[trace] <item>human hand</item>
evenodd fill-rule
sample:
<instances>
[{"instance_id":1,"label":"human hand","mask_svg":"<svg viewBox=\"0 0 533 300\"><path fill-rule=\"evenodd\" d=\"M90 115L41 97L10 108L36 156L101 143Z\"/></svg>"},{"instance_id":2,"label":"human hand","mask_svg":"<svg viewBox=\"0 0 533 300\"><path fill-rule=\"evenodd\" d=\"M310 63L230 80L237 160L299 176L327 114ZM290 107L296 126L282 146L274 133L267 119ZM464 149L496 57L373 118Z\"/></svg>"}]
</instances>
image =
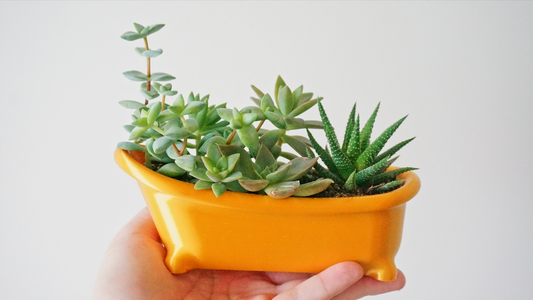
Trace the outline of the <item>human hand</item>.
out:
<instances>
[{"instance_id":1,"label":"human hand","mask_svg":"<svg viewBox=\"0 0 533 300\"><path fill-rule=\"evenodd\" d=\"M318 274L265 272L228 271L216 270L193 270L183 274L173 274L169 272L164 263L166 251L161 242L148 210L144 208L114 237L105 254L93 291L93 299L103 300L138 299L192 299L196 300L211 299L260 299L291 300L358 299L368 295L375 295L401 289L405 284L405 276L399 271L397 280L393 282L381 282L365 276L362 267L354 262L344 262L336 264Z\"/></svg>"}]
</instances>

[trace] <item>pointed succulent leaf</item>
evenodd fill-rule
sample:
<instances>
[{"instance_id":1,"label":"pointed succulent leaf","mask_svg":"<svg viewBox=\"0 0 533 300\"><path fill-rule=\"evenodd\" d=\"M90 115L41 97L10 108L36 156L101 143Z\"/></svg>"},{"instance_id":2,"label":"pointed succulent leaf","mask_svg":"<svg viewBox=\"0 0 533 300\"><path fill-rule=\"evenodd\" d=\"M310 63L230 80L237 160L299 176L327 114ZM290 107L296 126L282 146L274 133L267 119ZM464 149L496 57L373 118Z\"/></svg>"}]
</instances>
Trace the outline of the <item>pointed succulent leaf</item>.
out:
<instances>
[{"instance_id":1,"label":"pointed succulent leaf","mask_svg":"<svg viewBox=\"0 0 533 300\"><path fill-rule=\"evenodd\" d=\"M287 182L282 182L267 186L265 189L265 191L270 197L280 199L289 197L294 194L296 190L299 186L300 185L299 181L289 181Z\"/></svg>"},{"instance_id":2,"label":"pointed succulent leaf","mask_svg":"<svg viewBox=\"0 0 533 300\"><path fill-rule=\"evenodd\" d=\"M271 130L261 136L259 140L260 143L265 145L268 149L272 151L272 147L277 144L280 138L284 135L286 131L283 129L274 129L276 130Z\"/></svg>"},{"instance_id":3,"label":"pointed succulent leaf","mask_svg":"<svg viewBox=\"0 0 533 300\"><path fill-rule=\"evenodd\" d=\"M328 118L320 101L318 101L319 112L324 126L324 130L329 144L331 148L332 157L333 161L339 172L339 175L344 178L348 178L355 168L352 163L346 155L342 150L340 146L333 127L330 122Z\"/></svg>"},{"instance_id":4,"label":"pointed succulent leaf","mask_svg":"<svg viewBox=\"0 0 533 300\"><path fill-rule=\"evenodd\" d=\"M158 31L166 25L164 24L154 24L156 25L152 25L148 26L141 31L143 35L144 34L146 36L150 35Z\"/></svg>"},{"instance_id":5,"label":"pointed succulent leaf","mask_svg":"<svg viewBox=\"0 0 533 300\"><path fill-rule=\"evenodd\" d=\"M141 32L145 27L137 23L134 23L134 26L137 32L140 33L141 33Z\"/></svg>"},{"instance_id":6,"label":"pointed succulent leaf","mask_svg":"<svg viewBox=\"0 0 533 300\"><path fill-rule=\"evenodd\" d=\"M279 76L278 77L275 84L275 88L274 90L276 103L278 103L278 93L281 88L285 86L286 86L286 84L282 78L283 77Z\"/></svg>"},{"instance_id":7,"label":"pointed succulent leaf","mask_svg":"<svg viewBox=\"0 0 533 300\"><path fill-rule=\"evenodd\" d=\"M255 128L251 125L247 126L243 126L241 129L237 129L237 133L239 137L242 142L249 150L252 157L256 157L258 151L260 146L258 133L257 132Z\"/></svg>"},{"instance_id":8,"label":"pointed succulent leaf","mask_svg":"<svg viewBox=\"0 0 533 300\"><path fill-rule=\"evenodd\" d=\"M128 41L133 41L142 38L142 35L138 33L131 31L129 31L122 34L121 38Z\"/></svg>"},{"instance_id":9,"label":"pointed succulent leaf","mask_svg":"<svg viewBox=\"0 0 533 300\"><path fill-rule=\"evenodd\" d=\"M389 171L376 175L371 178L370 178L368 183L374 185L378 185L386 182L393 181L397 178L397 176L405 172L416 170L419 168L407 167L402 167L404 168L400 168Z\"/></svg>"},{"instance_id":10,"label":"pointed succulent leaf","mask_svg":"<svg viewBox=\"0 0 533 300\"><path fill-rule=\"evenodd\" d=\"M209 181L210 181L209 177L206 174L207 170L202 168L197 168L189 173L191 176L196 178L200 180Z\"/></svg>"},{"instance_id":11,"label":"pointed succulent leaf","mask_svg":"<svg viewBox=\"0 0 533 300\"><path fill-rule=\"evenodd\" d=\"M219 148L223 156L229 156L233 154L239 153L239 158L233 170L237 172L237 171L242 173L244 177L251 179L260 179L260 176L254 170L253 163L249 154L247 151L240 147L232 145L220 145ZM229 166L231 164L228 162Z\"/></svg>"},{"instance_id":12,"label":"pointed succulent leaf","mask_svg":"<svg viewBox=\"0 0 533 300\"><path fill-rule=\"evenodd\" d=\"M385 157L394 155L396 153L407 144L416 138L414 136L413 138L403 141L397 144L389 149L378 155L375 159L377 161L381 160L382 159Z\"/></svg>"},{"instance_id":13,"label":"pointed succulent leaf","mask_svg":"<svg viewBox=\"0 0 533 300\"><path fill-rule=\"evenodd\" d=\"M294 105L294 100L293 95L289 87L287 86L283 86L280 90L278 94L278 106L284 116L286 116L291 112Z\"/></svg>"},{"instance_id":14,"label":"pointed succulent leaf","mask_svg":"<svg viewBox=\"0 0 533 300\"><path fill-rule=\"evenodd\" d=\"M123 100L119 102L120 105L126 108L131 109L137 109L145 107L145 105L139 102L131 100Z\"/></svg>"},{"instance_id":15,"label":"pointed succulent leaf","mask_svg":"<svg viewBox=\"0 0 533 300\"><path fill-rule=\"evenodd\" d=\"M289 181L286 179L286 175L290 168L292 164L293 163L289 162L282 165L275 171L267 175L265 178L267 180L272 184L282 181Z\"/></svg>"},{"instance_id":16,"label":"pointed succulent leaf","mask_svg":"<svg viewBox=\"0 0 533 300\"><path fill-rule=\"evenodd\" d=\"M220 175L213 172L209 170L204 173L208 176L211 181L215 182L219 182L223 179L222 178Z\"/></svg>"},{"instance_id":17,"label":"pointed succulent leaf","mask_svg":"<svg viewBox=\"0 0 533 300\"><path fill-rule=\"evenodd\" d=\"M280 156L289 160L295 159L295 158L299 157L299 156L293 153L282 151L281 151L279 156Z\"/></svg>"},{"instance_id":18,"label":"pointed succulent leaf","mask_svg":"<svg viewBox=\"0 0 533 300\"><path fill-rule=\"evenodd\" d=\"M293 106L291 109L291 111L295 109L295 108L299 106L299 101L301 96L303 92L303 85L302 85L293 91L293 97L294 101Z\"/></svg>"},{"instance_id":19,"label":"pointed succulent leaf","mask_svg":"<svg viewBox=\"0 0 533 300\"><path fill-rule=\"evenodd\" d=\"M311 196L321 192L327 189L333 182L333 180L328 178L327 179L321 178L317 179L317 180L303 184L300 185L293 195L294 196L302 197Z\"/></svg>"},{"instance_id":20,"label":"pointed succulent leaf","mask_svg":"<svg viewBox=\"0 0 533 300\"><path fill-rule=\"evenodd\" d=\"M181 112L183 111L184 107L182 106L170 106L168 107L168 111L169 111L173 114L177 116L181 116Z\"/></svg>"},{"instance_id":21,"label":"pointed succulent leaf","mask_svg":"<svg viewBox=\"0 0 533 300\"><path fill-rule=\"evenodd\" d=\"M313 93L303 93L300 98L299 101L298 105L300 106L312 99L313 95ZM315 101L318 99L313 99L313 101Z\"/></svg>"},{"instance_id":22,"label":"pointed succulent leaf","mask_svg":"<svg viewBox=\"0 0 533 300\"><path fill-rule=\"evenodd\" d=\"M146 149L138 144L130 142L121 142L117 144L117 148L125 150L141 151L146 152Z\"/></svg>"},{"instance_id":23,"label":"pointed succulent leaf","mask_svg":"<svg viewBox=\"0 0 533 300\"><path fill-rule=\"evenodd\" d=\"M216 197L218 197L224 193L227 189L224 183L219 182L215 182L211 187L211 188L214 193Z\"/></svg>"},{"instance_id":24,"label":"pointed succulent leaf","mask_svg":"<svg viewBox=\"0 0 533 300\"><path fill-rule=\"evenodd\" d=\"M273 146L270 150L272 154L276 159L280 156L282 151L281 146L276 144L276 145Z\"/></svg>"},{"instance_id":25,"label":"pointed succulent leaf","mask_svg":"<svg viewBox=\"0 0 533 300\"><path fill-rule=\"evenodd\" d=\"M383 193L388 192L402 185L404 181L405 180L396 180L383 185L377 188L372 191L373 194L379 194Z\"/></svg>"},{"instance_id":26,"label":"pointed succulent leaf","mask_svg":"<svg viewBox=\"0 0 533 300\"><path fill-rule=\"evenodd\" d=\"M153 147L153 151L158 154L165 152L166 152L167 148L170 147L173 141L173 140L170 139L166 137L160 137L155 140L152 147Z\"/></svg>"},{"instance_id":27,"label":"pointed succulent leaf","mask_svg":"<svg viewBox=\"0 0 533 300\"><path fill-rule=\"evenodd\" d=\"M177 79L173 76L165 73L153 73L152 75L151 73L150 81L167 81Z\"/></svg>"},{"instance_id":28,"label":"pointed succulent leaf","mask_svg":"<svg viewBox=\"0 0 533 300\"><path fill-rule=\"evenodd\" d=\"M356 104L354 104L348 119L348 122L346 126L343 142L342 147L342 151L346 153L347 153L348 146L352 135L353 133L353 129L355 125L355 120Z\"/></svg>"},{"instance_id":29,"label":"pointed succulent leaf","mask_svg":"<svg viewBox=\"0 0 533 300\"><path fill-rule=\"evenodd\" d=\"M225 145L226 143L226 139L220 136L214 136L202 144L202 145L199 150L200 153L207 153L207 150L210 145Z\"/></svg>"},{"instance_id":30,"label":"pointed succulent leaf","mask_svg":"<svg viewBox=\"0 0 533 300\"><path fill-rule=\"evenodd\" d=\"M357 117L353 127L350 139L346 152L351 161L355 163L355 162L361 153L360 134L360 119L358 114Z\"/></svg>"},{"instance_id":31,"label":"pointed succulent leaf","mask_svg":"<svg viewBox=\"0 0 533 300\"><path fill-rule=\"evenodd\" d=\"M305 128L305 122L304 120L300 118L295 118L287 117L286 116L285 121L287 125L287 128L292 130L294 129L298 129Z\"/></svg>"},{"instance_id":32,"label":"pointed succulent leaf","mask_svg":"<svg viewBox=\"0 0 533 300\"><path fill-rule=\"evenodd\" d=\"M214 183L210 181L200 180L195 183L194 189L197 190L211 189L211 187L213 184Z\"/></svg>"},{"instance_id":33,"label":"pointed succulent leaf","mask_svg":"<svg viewBox=\"0 0 533 300\"><path fill-rule=\"evenodd\" d=\"M259 107L261 107L261 100L257 98L253 97L250 97L251 100Z\"/></svg>"},{"instance_id":34,"label":"pointed succulent leaf","mask_svg":"<svg viewBox=\"0 0 533 300\"><path fill-rule=\"evenodd\" d=\"M276 107L270 95L269 94L265 94L261 99L261 101L260 106L262 111L264 112L269 108L273 109L271 110L276 110Z\"/></svg>"},{"instance_id":35,"label":"pointed succulent leaf","mask_svg":"<svg viewBox=\"0 0 533 300\"><path fill-rule=\"evenodd\" d=\"M377 162L377 163L362 170L357 172L355 176L356 185L361 186L366 185L370 178L375 175L378 174L382 167L387 164L388 160L389 157L386 157L381 160Z\"/></svg>"},{"instance_id":36,"label":"pointed succulent leaf","mask_svg":"<svg viewBox=\"0 0 533 300\"><path fill-rule=\"evenodd\" d=\"M148 125L147 118L139 118L132 122L132 125L140 127L147 127Z\"/></svg>"},{"instance_id":37,"label":"pointed succulent leaf","mask_svg":"<svg viewBox=\"0 0 533 300\"><path fill-rule=\"evenodd\" d=\"M306 152L307 147L306 144L301 141L297 138L290 136L286 135L282 135L282 140L290 146L301 156L306 156L307 154L307 150Z\"/></svg>"},{"instance_id":38,"label":"pointed succulent leaf","mask_svg":"<svg viewBox=\"0 0 533 300\"><path fill-rule=\"evenodd\" d=\"M304 127L310 129L312 128L317 129L323 129L324 127L322 121L318 121L312 120L310 121L305 121L305 123Z\"/></svg>"},{"instance_id":39,"label":"pointed succulent leaf","mask_svg":"<svg viewBox=\"0 0 533 300\"><path fill-rule=\"evenodd\" d=\"M161 84L157 82L153 82L152 84L152 88L154 88L157 92L161 93L161 89L162 85Z\"/></svg>"},{"instance_id":40,"label":"pointed succulent leaf","mask_svg":"<svg viewBox=\"0 0 533 300\"><path fill-rule=\"evenodd\" d=\"M241 129L243 126L240 122L235 119L231 119L230 122L230 127L233 129Z\"/></svg>"},{"instance_id":41,"label":"pointed succulent leaf","mask_svg":"<svg viewBox=\"0 0 533 300\"><path fill-rule=\"evenodd\" d=\"M152 106L151 106L148 112L147 121L148 125L150 125L151 126L159 115L161 111L161 102L157 102Z\"/></svg>"},{"instance_id":42,"label":"pointed succulent leaf","mask_svg":"<svg viewBox=\"0 0 533 300\"><path fill-rule=\"evenodd\" d=\"M196 160L194 156L190 155L185 155L178 157L175 161L178 166L183 169L189 172L194 171L192 170L196 169Z\"/></svg>"},{"instance_id":43,"label":"pointed succulent leaf","mask_svg":"<svg viewBox=\"0 0 533 300\"><path fill-rule=\"evenodd\" d=\"M367 147L359 157L355 163L357 170L361 170L371 165L378 153L381 151L385 144L393 134L406 118L408 116L405 116L389 127L371 144Z\"/></svg>"},{"instance_id":44,"label":"pointed succulent leaf","mask_svg":"<svg viewBox=\"0 0 533 300\"><path fill-rule=\"evenodd\" d=\"M224 183L224 184L228 190L236 192L246 193L248 191L242 187L239 183L238 181L231 181L233 182L228 182Z\"/></svg>"},{"instance_id":45,"label":"pointed succulent leaf","mask_svg":"<svg viewBox=\"0 0 533 300\"><path fill-rule=\"evenodd\" d=\"M238 180L242 178L242 173L240 172L235 172L221 180L221 182L226 183Z\"/></svg>"},{"instance_id":46,"label":"pointed succulent leaf","mask_svg":"<svg viewBox=\"0 0 533 300\"><path fill-rule=\"evenodd\" d=\"M133 81L150 81L150 79L148 76L141 72L137 71L127 71L122 74L125 76L125 77Z\"/></svg>"},{"instance_id":47,"label":"pointed succulent leaf","mask_svg":"<svg viewBox=\"0 0 533 300\"><path fill-rule=\"evenodd\" d=\"M272 174L270 167L266 167L265 169L261 170L261 167L260 167L256 164L253 165L257 168L254 169L260 174L262 178L266 178L271 172Z\"/></svg>"},{"instance_id":48,"label":"pointed succulent leaf","mask_svg":"<svg viewBox=\"0 0 533 300\"><path fill-rule=\"evenodd\" d=\"M177 166L175 163L168 163L166 164L157 170L157 173L159 173L172 178L180 176L186 173L186 171Z\"/></svg>"},{"instance_id":49,"label":"pointed succulent leaf","mask_svg":"<svg viewBox=\"0 0 533 300\"><path fill-rule=\"evenodd\" d=\"M263 92L253 85L251 85L251 87L255 93L258 97L259 99L263 98L265 94Z\"/></svg>"},{"instance_id":50,"label":"pointed succulent leaf","mask_svg":"<svg viewBox=\"0 0 533 300\"><path fill-rule=\"evenodd\" d=\"M365 151L365 150L368 146L370 143L370 139L373 128L374 123L380 106L380 103L378 103L377 107L376 107L371 116L367 121L365 125L361 131L360 137L361 151Z\"/></svg>"},{"instance_id":51,"label":"pointed succulent leaf","mask_svg":"<svg viewBox=\"0 0 533 300\"><path fill-rule=\"evenodd\" d=\"M183 128L177 127L172 127L165 131L165 136L173 140L180 140L189 137L191 134L192 133L188 130Z\"/></svg>"},{"instance_id":52,"label":"pointed succulent leaf","mask_svg":"<svg viewBox=\"0 0 533 300\"><path fill-rule=\"evenodd\" d=\"M231 171L229 172L233 171L239 159L240 155L238 152L227 157L228 164L227 166L227 170Z\"/></svg>"},{"instance_id":53,"label":"pointed succulent leaf","mask_svg":"<svg viewBox=\"0 0 533 300\"><path fill-rule=\"evenodd\" d=\"M290 161L291 165L287 173L285 174L284 179L285 181L289 180L295 180L299 179L309 172L311 169L315 164L318 158L310 159L312 158L303 157L299 157Z\"/></svg>"},{"instance_id":54,"label":"pointed succulent leaf","mask_svg":"<svg viewBox=\"0 0 533 300\"><path fill-rule=\"evenodd\" d=\"M303 113L308 110L312 107L317 104L317 99L313 99L313 100L306 102L298 106L292 111L288 115L288 117L295 117Z\"/></svg>"},{"instance_id":55,"label":"pointed succulent leaf","mask_svg":"<svg viewBox=\"0 0 533 300\"><path fill-rule=\"evenodd\" d=\"M283 117L273 112L269 111L265 111L264 113L267 119L275 126L280 129L286 129L286 124Z\"/></svg>"},{"instance_id":56,"label":"pointed succulent leaf","mask_svg":"<svg viewBox=\"0 0 533 300\"><path fill-rule=\"evenodd\" d=\"M140 138L147 130L149 128L145 127L136 127L132 129L130 133L129 140L136 140Z\"/></svg>"},{"instance_id":57,"label":"pointed succulent leaf","mask_svg":"<svg viewBox=\"0 0 533 300\"><path fill-rule=\"evenodd\" d=\"M335 164L332 158L328 152L320 146L313 136L309 130L307 130L308 136L311 143L313 147L321 159L330 171L340 177L342 177Z\"/></svg>"},{"instance_id":58,"label":"pointed succulent leaf","mask_svg":"<svg viewBox=\"0 0 533 300\"><path fill-rule=\"evenodd\" d=\"M228 166L228 158L224 156L221 156L216 163L216 167L220 170L227 170ZM214 146L217 150L218 152L218 148L215 146Z\"/></svg>"},{"instance_id":59,"label":"pointed succulent leaf","mask_svg":"<svg viewBox=\"0 0 533 300\"><path fill-rule=\"evenodd\" d=\"M275 158L269 150L264 144L261 144L261 145L258 152L255 163L260 166L261 169L264 169L268 167L272 166L276 163L276 159Z\"/></svg>"},{"instance_id":60,"label":"pointed succulent leaf","mask_svg":"<svg viewBox=\"0 0 533 300\"><path fill-rule=\"evenodd\" d=\"M176 99L173 104L172 106L180 107L184 108L185 104L185 101L182 94L180 94Z\"/></svg>"},{"instance_id":61,"label":"pointed succulent leaf","mask_svg":"<svg viewBox=\"0 0 533 300\"><path fill-rule=\"evenodd\" d=\"M261 190L265 188L269 183L269 181L268 180L260 179L255 180L249 179L239 179L238 181L241 186L248 191L252 192L256 192Z\"/></svg>"},{"instance_id":62,"label":"pointed succulent leaf","mask_svg":"<svg viewBox=\"0 0 533 300\"><path fill-rule=\"evenodd\" d=\"M206 107L206 103L205 102L197 101L192 101L194 102L189 102L185 107L181 114L184 115L186 115L196 113L205 108Z\"/></svg>"}]
</instances>

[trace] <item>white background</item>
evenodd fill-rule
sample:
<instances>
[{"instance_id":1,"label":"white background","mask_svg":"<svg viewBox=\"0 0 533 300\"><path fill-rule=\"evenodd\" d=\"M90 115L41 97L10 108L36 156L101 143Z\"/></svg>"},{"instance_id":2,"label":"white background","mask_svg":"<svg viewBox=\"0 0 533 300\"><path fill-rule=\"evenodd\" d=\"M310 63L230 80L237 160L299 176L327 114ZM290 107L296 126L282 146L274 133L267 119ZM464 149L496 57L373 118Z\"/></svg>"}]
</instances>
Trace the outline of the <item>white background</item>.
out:
<instances>
[{"instance_id":1,"label":"white background","mask_svg":"<svg viewBox=\"0 0 533 300\"><path fill-rule=\"evenodd\" d=\"M166 23L166 27L150 38L150 47L164 49L163 55L153 60L153 72L167 72L177 77L173 84L181 92L211 93L211 103L229 102L229 107L252 105L250 83L271 93L278 73L293 89L303 83L306 89L326 98L323 102L337 130L342 133L350 109L355 100L364 122L379 101L383 103L374 132L382 130L406 114L410 114L390 143L417 136L416 140L402 150L397 165L418 167L423 189L408 205L402 245L396 261L408 278L405 289L375 299L533 299L533 233L531 183L533 141L533 3L527 2L115 2L1 2L0 7L0 127L2 131L0 177L0 299L88 299L101 259L110 238L145 204L135 182L113 163L115 144L128 138L121 126L129 122L129 111L116 104L123 99L139 100L138 84L125 79L121 73L128 70L144 70L146 61L132 50L143 43L120 40L119 35L133 29L133 21L143 24ZM309 119L319 119L315 108L306 115Z\"/></svg>"}]
</instances>

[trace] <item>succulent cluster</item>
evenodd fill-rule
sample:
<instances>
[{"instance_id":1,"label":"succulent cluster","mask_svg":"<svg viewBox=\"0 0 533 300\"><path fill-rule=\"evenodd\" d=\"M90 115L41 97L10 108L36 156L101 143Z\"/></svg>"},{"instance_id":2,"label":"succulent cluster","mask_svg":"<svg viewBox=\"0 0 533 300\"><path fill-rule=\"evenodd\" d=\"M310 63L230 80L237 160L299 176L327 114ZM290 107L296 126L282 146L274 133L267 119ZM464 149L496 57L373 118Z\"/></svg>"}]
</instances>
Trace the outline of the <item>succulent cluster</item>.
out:
<instances>
[{"instance_id":1,"label":"succulent cluster","mask_svg":"<svg viewBox=\"0 0 533 300\"><path fill-rule=\"evenodd\" d=\"M370 139L374 124L380 105L379 103L362 129L360 129L360 121L359 114L355 119L356 109L355 103L347 124L342 147L340 143L320 101L318 103L319 111L330 150L319 145L311 133L307 131L313 147L327 168L317 163L314 167L320 175L332 179L346 190L357 195L376 194L387 192L399 187L404 180L395 180L399 174L416 169L411 167L398 168L393 170L387 170L398 157L390 158L404 146L413 140L413 138L400 142L384 152L380 153L386 143L407 116L402 118L390 126L371 143ZM307 156L314 157L313 153L309 151Z\"/></svg>"},{"instance_id":2,"label":"succulent cluster","mask_svg":"<svg viewBox=\"0 0 533 300\"><path fill-rule=\"evenodd\" d=\"M373 142L369 141L377 109L363 129L359 131L359 117L355 120L355 105L350 117L342 147L338 143L336 136L322 106L320 97L313 98L313 93L303 91L302 85L292 91L282 78L278 77L274 87L273 97L252 85L255 96L251 98L256 105L242 108L227 108L226 103L215 105L209 103L210 97L192 93L185 97L173 88L172 84L164 82L176 79L171 74L151 72L151 59L163 54L161 49L153 50L149 48L148 37L165 26L160 24L145 27L135 23L135 30L123 33L122 38L127 41L144 40L144 47L134 48L137 53L146 58L147 66L146 73L133 70L122 73L130 80L140 82L140 92L145 102L126 100L118 102L123 106L133 110L131 124L123 126L130 133L129 141L119 143L117 147L137 154L142 153L144 165L164 175L193 183L196 189L211 189L217 197L228 190L242 192L265 194L274 198L301 197L315 195L325 190L334 182L351 192L356 191L361 194L385 192L399 186L401 181L395 181L396 175L415 168L403 168L392 171L384 172L396 158L389 158L411 140L405 141L378 155L386 141L403 120L398 121ZM329 142L331 153L319 145L308 130L313 128L324 129ZM308 121L299 116L317 104L323 121ZM307 129L308 137L287 134L295 129ZM327 168L319 165L312 149L317 153ZM268 121L275 129L268 130L262 127ZM284 144L295 151L283 151ZM172 101L166 97L175 97ZM305 176L304 184L300 181Z\"/></svg>"}]
</instances>

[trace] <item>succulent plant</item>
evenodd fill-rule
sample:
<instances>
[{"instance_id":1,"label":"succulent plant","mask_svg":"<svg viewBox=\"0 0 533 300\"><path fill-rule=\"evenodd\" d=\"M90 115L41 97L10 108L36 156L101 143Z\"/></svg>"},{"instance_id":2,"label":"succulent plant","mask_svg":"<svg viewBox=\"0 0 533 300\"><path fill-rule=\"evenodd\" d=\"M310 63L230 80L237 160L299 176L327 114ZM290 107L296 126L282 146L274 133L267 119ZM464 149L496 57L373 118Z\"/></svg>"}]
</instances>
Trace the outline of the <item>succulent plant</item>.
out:
<instances>
[{"instance_id":1,"label":"succulent plant","mask_svg":"<svg viewBox=\"0 0 533 300\"><path fill-rule=\"evenodd\" d=\"M370 138L374 123L380 106L379 103L365 125L361 130L359 115L355 119L356 107L355 103L347 124L342 147L337 138L335 132L319 99L318 105L330 151L320 146L309 130L307 132L313 147L327 168L317 163L314 167L321 176L332 179L350 193L360 195L382 193L390 191L400 186L404 180L395 180L398 175L407 171L416 170L416 168L406 167L387 171L388 168L398 157L390 157L415 138L412 138L399 143L384 152L380 153L386 143L407 116L403 117L385 130L380 136L370 143ZM308 150L308 157L315 157L312 152Z\"/></svg>"},{"instance_id":2,"label":"succulent plant","mask_svg":"<svg viewBox=\"0 0 533 300\"><path fill-rule=\"evenodd\" d=\"M196 189L211 189L217 197L221 195L227 190L242 192L254 192L267 194L276 198L313 195L327 188L334 181L330 179L314 178L301 185L299 179L306 175L316 163L316 159L305 157L312 143L306 137L286 135L289 130L305 128L322 128L321 121L306 121L297 117L316 104L319 99L312 99L312 93L303 93L303 85L292 92L280 76L276 82L275 93L276 105L268 94L264 94L252 85L252 87L261 98L259 107L251 106L239 110L226 108L226 104L209 105L210 95L202 97L191 92L186 101L182 94L178 94L171 83L160 83L176 79L167 73L152 73L150 60L162 54L162 49L153 50L149 48L147 37L161 29L164 25L158 24L145 27L134 22L136 31L125 32L121 38L130 41L143 39L145 48L135 48L136 52L147 59L147 69L146 74L136 70L124 72L125 77L133 81L142 81L141 94L144 99L144 103L133 100L125 100L118 102L123 106L133 110L131 123L123 127L130 133L129 142L120 142L117 147L131 151L143 151L145 165L164 175L193 183ZM304 158L281 150L284 142L296 150ZM272 123L277 129L269 130L262 128L266 120ZM289 158L288 162L277 161L281 157ZM166 99L175 96L173 100Z\"/></svg>"}]
</instances>

